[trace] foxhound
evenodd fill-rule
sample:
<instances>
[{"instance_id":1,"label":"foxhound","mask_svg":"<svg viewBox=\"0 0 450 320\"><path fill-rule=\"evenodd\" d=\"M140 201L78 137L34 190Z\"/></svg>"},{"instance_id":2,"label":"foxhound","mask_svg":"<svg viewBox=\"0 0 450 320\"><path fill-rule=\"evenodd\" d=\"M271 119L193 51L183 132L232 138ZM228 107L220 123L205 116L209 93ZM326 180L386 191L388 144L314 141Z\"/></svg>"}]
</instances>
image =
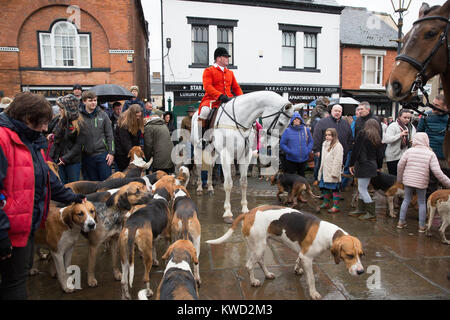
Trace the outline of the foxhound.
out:
<instances>
[{"instance_id":1,"label":"foxhound","mask_svg":"<svg viewBox=\"0 0 450 320\"><path fill-rule=\"evenodd\" d=\"M294 174L278 173L271 177L270 176L270 181L271 185L277 185L278 188L277 199L285 205L291 203L294 208L297 204L297 200L300 200L302 202L308 202L302 198L303 191L305 191L314 198L320 198L320 196L315 195L312 191L310 186L307 180L304 177ZM283 202L280 196L284 191L289 192L287 197Z\"/></svg>"},{"instance_id":2,"label":"foxhound","mask_svg":"<svg viewBox=\"0 0 450 320\"><path fill-rule=\"evenodd\" d=\"M162 259L166 260L170 258L166 266L163 277L157 290L156 300L198 300L198 289L191 269L190 264L198 265L198 261L196 251L191 241L187 240L178 240L171 245L170 245L166 252L162 257ZM140 295L140 299L143 299L142 295Z\"/></svg>"},{"instance_id":3,"label":"foxhound","mask_svg":"<svg viewBox=\"0 0 450 320\"><path fill-rule=\"evenodd\" d=\"M357 276L365 272L361 262L360 257L364 255L360 241L335 225L320 219L313 215L304 213L294 209L280 206L260 206L238 216L234 221L230 229L219 239L205 241L210 244L219 244L229 239L240 222L243 221L242 232L247 244L250 255L246 265L252 286L260 286L260 281L254 277L253 267L255 263L259 264L265 275L266 279L274 279L275 275L269 272L264 263L264 255L268 238L278 240L297 253L298 257L294 269L297 274L303 274L303 268L306 273L308 287L310 296L314 299L320 299L321 295L316 291L312 264L314 258L326 250L330 250L337 264L343 259L350 274Z\"/></svg>"},{"instance_id":4,"label":"foxhound","mask_svg":"<svg viewBox=\"0 0 450 320\"><path fill-rule=\"evenodd\" d=\"M117 243L118 237L122 228L126 213L132 209L132 206L146 203L151 200L151 194L145 185L139 182L133 182L121 187L118 191L113 193L106 202L94 202L97 212L97 226L96 230L89 232L87 236L89 242L88 255L88 286L93 287L98 285L95 275L95 267L98 247L105 242L109 242L111 246L112 263L114 278L119 281L122 277L118 266Z\"/></svg>"},{"instance_id":5,"label":"foxhound","mask_svg":"<svg viewBox=\"0 0 450 320\"><path fill-rule=\"evenodd\" d=\"M145 160L145 154L140 146L135 146L130 149L128 156L130 160L128 167L122 172L118 171L113 174L105 180L110 180L120 178L124 178L141 177L144 172L150 167L153 161L153 157L147 163Z\"/></svg>"},{"instance_id":6,"label":"foxhound","mask_svg":"<svg viewBox=\"0 0 450 320\"><path fill-rule=\"evenodd\" d=\"M74 246L81 232L91 232L96 229L96 224L97 218L96 213L96 209L91 202L87 201L85 203L77 204L75 203L62 209L51 206L47 219L45 223L45 228L39 228L36 233L35 238L36 245L47 245L50 249L51 255L53 259L60 284L64 292L71 293L74 289L67 287L67 281L68 277L66 272L66 268L71 265L71 262Z\"/></svg>"},{"instance_id":7,"label":"foxhound","mask_svg":"<svg viewBox=\"0 0 450 320\"><path fill-rule=\"evenodd\" d=\"M427 230L426 234L431 237L431 228L435 213L437 209L441 219L442 223L439 229L440 234L442 243L450 244L450 241L446 239L445 232L447 228L450 224L450 189L442 189L434 192L430 195L427 201L427 208L429 217L428 220Z\"/></svg>"},{"instance_id":8,"label":"foxhound","mask_svg":"<svg viewBox=\"0 0 450 320\"><path fill-rule=\"evenodd\" d=\"M166 240L170 240L170 228L171 212L169 203L173 197L173 190L171 194L166 188L162 187L155 190L152 200L145 206L131 214L124 224L119 237L119 248L121 261L122 271L121 283L122 287L122 299L131 299L128 286L132 287L134 275L134 249L135 243L141 254L144 265L144 282L146 285L146 297L153 296L153 292L150 288L150 272L153 265L160 265L156 258L156 249L154 243L160 236L164 236Z\"/></svg>"},{"instance_id":9,"label":"foxhound","mask_svg":"<svg viewBox=\"0 0 450 320\"><path fill-rule=\"evenodd\" d=\"M198 209L196 203L191 199L189 194L185 187L181 186L176 186L175 188L173 206L172 205L173 215L171 226L171 237L172 241L183 239L189 239L194 245L197 255L198 260L200 253L201 225L198 216ZM198 263L194 265L194 271L195 279L200 287L201 282L199 272L199 265Z\"/></svg>"}]
</instances>

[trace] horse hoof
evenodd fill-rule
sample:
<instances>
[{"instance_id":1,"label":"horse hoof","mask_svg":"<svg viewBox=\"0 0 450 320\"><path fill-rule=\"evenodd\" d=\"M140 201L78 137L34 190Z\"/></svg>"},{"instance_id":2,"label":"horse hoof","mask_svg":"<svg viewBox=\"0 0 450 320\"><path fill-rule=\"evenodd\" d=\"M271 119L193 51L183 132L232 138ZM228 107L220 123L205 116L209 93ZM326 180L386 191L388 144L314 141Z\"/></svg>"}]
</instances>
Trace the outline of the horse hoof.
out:
<instances>
[{"instance_id":1,"label":"horse hoof","mask_svg":"<svg viewBox=\"0 0 450 320\"><path fill-rule=\"evenodd\" d=\"M230 216L226 217L224 217L224 223L228 224L232 224L233 222L233 218Z\"/></svg>"},{"instance_id":2,"label":"horse hoof","mask_svg":"<svg viewBox=\"0 0 450 320\"><path fill-rule=\"evenodd\" d=\"M197 194L198 196L202 196L203 192L201 190L197 190Z\"/></svg>"},{"instance_id":3,"label":"horse hoof","mask_svg":"<svg viewBox=\"0 0 450 320\"><path fill-rule=\"evenodd\" d=\"M209 196L213 196L214 195L214 191L213 190L209 190L208 193Z\"/></svg>"}]
</instances>

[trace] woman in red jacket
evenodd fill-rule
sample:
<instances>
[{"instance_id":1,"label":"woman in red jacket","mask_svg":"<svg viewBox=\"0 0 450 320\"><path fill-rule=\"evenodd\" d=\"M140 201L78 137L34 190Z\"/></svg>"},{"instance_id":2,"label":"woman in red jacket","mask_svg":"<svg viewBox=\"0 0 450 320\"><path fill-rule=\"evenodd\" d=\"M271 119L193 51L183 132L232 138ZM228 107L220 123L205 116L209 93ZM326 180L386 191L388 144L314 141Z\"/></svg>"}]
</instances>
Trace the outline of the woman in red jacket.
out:
<instances>
[{"instance_id":1,"label":"woman in red jacket","mask_svg":"<svg viewBox=\"0 0 450 320\"><path fill-rule=\"evenodd\" d=\"M205 94L199 106L199 129L200 125L204 129L206 127L206 120L210 112L210 103L212 108L217 108L221 105L219 104L228 102L233 95L238 96L244 94L236 80L232 71L227 68L230 56L225 48L219 46L214 53L215 64L205 69L203 75L203 85L205 92ZM204 131L203 129L202 135L203 137Z\"/></svg>"},{"instance_id":2,"label":"woman in red jacket","mask_svg":"<svg viewBox=\"0 0 450 320\"><path fill-rule=\"evenodd\" d=\"M18 94L8 108L0 116L0 261L0 300L7 299L26 299L26 281L32 258L34 233L45 220L47 214L50 199L69 204L73 202L81 203L85 197L81 195L74 194L70 189L64 187L53 172L48 167L43 158L43 150L46 146L47 140L41 133L47 130L48 124L52 117L52 108L43 96L27 92Z\"/></svg>"}]
</instances>

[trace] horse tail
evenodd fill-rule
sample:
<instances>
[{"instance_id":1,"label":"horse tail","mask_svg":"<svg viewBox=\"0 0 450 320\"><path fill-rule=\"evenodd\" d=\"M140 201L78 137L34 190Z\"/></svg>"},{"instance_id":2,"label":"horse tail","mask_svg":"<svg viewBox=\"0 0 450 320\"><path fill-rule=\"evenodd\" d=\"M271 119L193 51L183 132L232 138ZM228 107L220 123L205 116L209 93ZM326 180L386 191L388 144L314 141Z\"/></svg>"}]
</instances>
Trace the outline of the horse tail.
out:
<instances>
[{"instance_id":1,"label":"horse tail","mask_svg":"<svg viewBox=\"0 0 450 320\"><path fill-rule=\"evenodd\" d=\"M229 229L222 237L215 239L211 240L207 240L206 243L211 244L219 244L224 242L230 238L234 232L238 225L245 217L246 213L243 213L237 217L233 222L232 226Z\"/></svg>"}]
</instances>

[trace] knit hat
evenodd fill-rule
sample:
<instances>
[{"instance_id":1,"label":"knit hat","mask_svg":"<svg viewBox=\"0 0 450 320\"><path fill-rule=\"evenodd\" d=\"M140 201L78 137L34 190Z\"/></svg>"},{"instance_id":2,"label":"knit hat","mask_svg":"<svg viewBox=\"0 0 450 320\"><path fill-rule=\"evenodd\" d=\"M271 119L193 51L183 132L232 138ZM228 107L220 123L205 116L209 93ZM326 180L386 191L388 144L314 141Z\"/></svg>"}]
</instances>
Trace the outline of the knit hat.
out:
<instances>
[{"instance_id":1,"label":"knit hat","mask_svg":"<svg viewBox=\"0 0 450 320\"><path fill-rule=\"evenodd\" d=\"M135 85L134 85L130 87L130 92L134 90L138 91L139 93L139 87Z\"/></svg>"},{"instance_id":2,"label":"knit hat","mask_svg":"<svg viewBox=\"0 0 450 320\"><path fill-rule=\"evenodd\" d=\"M73 90L77 89L82 90L82 86L80 84L76 84L73 86Z\"/></svg>"},{"instance_id":3,"label":"knit hat","mask_svg":"<svg viewBox=\"0 0 450 320\"><path fill-rule=\"evenodd\" d=\"M68 94L68 95L61 97L60 97L56 100L56 104L60 107L65 109L66 116L70 121L73 120L77 119L79 115L79 108L80 102L78 98L72 94Z\"/></svg>"}]
</instances>

